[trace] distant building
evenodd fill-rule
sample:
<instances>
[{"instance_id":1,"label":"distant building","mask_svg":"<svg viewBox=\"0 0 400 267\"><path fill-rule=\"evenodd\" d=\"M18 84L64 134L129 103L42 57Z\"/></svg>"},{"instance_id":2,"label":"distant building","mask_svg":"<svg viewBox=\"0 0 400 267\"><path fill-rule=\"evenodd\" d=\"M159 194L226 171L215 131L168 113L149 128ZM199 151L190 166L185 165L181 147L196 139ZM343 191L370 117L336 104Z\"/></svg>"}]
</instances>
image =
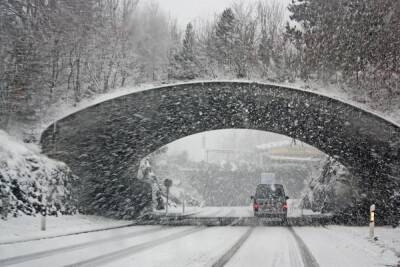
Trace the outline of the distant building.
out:
<instances>
[{"instance_id":1,"label":"distant building","mask_svg":"<svg viewBox=\"0 0 400 267\"><path fill-rule=\"evenodd\" d=\"M273 164L290 164L295 163L295 164L307 162L319 162L327 156L324 153L317 149L309 145L300 142L282 141L273 143L263 144L256 147L256 150L259 157L259 164L263 166Z\"/></svg>"},{"instance_id":2,"label":"distant building","mask_svg":"<svg viewBox=\"0 0 400 267\"><path fill-rule=\"evenodd\" d=\"M234 150L213 149L210 149L206 150L206 162L211 163L215 163L219 164L225 162L237 163L240 162L245 161L245 162L257 164L259 158L257 152L253 150L252 151Z\"/></svg>"}]
</instances>

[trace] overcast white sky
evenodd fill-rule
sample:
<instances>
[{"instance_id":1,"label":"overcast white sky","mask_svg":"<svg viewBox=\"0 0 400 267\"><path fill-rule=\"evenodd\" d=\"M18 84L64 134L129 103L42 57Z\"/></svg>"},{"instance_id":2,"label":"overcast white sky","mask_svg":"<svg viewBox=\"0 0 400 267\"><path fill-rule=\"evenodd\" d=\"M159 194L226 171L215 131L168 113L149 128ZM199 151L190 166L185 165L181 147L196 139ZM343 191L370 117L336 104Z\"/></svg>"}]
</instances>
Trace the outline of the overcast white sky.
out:
<instances>
[{"instance_id":1,"label":"overcast white sky","mask_svg":"<svg viewBox=\"0 0 400 267\"><path fill-rule=\"evenodd\" d=\"M213 17L215 13L220 13L234 1L232 0L154 0L159 3L162 8L172 17L176 17L178 21L179 25L184 26L189 22L195 20L199 18L206 18ZM292 0L263 0L266 1L278 1L287 6ZM241 0L246 3L257 2L260 0ZM141 2L151 1L153 0L143 0Z\"/></svg>"}]
</instances>

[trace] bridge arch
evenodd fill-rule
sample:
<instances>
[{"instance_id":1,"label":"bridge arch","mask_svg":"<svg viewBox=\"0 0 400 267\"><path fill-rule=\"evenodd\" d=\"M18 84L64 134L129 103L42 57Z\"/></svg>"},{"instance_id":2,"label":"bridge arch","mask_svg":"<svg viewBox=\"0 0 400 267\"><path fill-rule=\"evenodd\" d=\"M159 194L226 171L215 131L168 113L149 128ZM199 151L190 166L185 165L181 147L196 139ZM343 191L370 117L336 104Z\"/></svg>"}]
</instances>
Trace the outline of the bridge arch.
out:
<instances>
[{"instance_id":1,"label":"bridge arch","mask_svg":"<svg viewBox=\"0 0 400 267\"><path fill-rule=\"evenodd\" d=\"M206 131L233 128L258 130L272 132L292 137L315 147L325 153L336 158L354 175L362 177L367 187L388 178L399 179L400 153L400 127L393 123L373 113L333 98L307 91L269 84L246 82L216 82L212 81L171 85L121 96L92 106L68 116L56 122L44 131L41 138L43 152L68 164L77 176L88 178L103 179L129 179L128 170L130 175L137 170L139 162L142 158L161 147L183 137Z\"/></svg>"}]
</instances>

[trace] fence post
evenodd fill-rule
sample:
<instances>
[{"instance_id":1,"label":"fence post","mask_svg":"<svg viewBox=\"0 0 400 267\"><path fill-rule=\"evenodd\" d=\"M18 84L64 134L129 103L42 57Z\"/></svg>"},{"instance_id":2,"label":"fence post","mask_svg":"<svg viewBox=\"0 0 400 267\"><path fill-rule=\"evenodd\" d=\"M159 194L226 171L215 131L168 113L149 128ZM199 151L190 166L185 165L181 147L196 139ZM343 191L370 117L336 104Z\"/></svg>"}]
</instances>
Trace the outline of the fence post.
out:
<instances>
[{"instance_id":1,"label":"fence post","mask_svg":"<svg viewBox=\"0 0 400 267\"><path fill-rule=\"evenodd\" d=\"M168 215L168 209L169 195L169 187L167 187L167 191L166 195L167 193L166 200L166 213L164 214Z\"/></svg>"},{"instance_id":2,"label":"fence post","mask_svg":"<svg viewBox=\"0 0 400 267\"><path fill-rule=\"evenodd\" d=\"M44 210L41 211L41 231L46 231L46 224L47 208L47 202L45 199L43 205L44 206Z\"/></svg>"},{"instance_id":3,"label":"fence post","mask_svg":"<svg viewBox=\"0 0 400 267\"><path fill-rule=\"evenodd\" d=\"M375 204L374 204L370 206L370 218L369 231L369 235L370 239L373 239L374 237L375 218Z\"/></svg>"}]
</instances>

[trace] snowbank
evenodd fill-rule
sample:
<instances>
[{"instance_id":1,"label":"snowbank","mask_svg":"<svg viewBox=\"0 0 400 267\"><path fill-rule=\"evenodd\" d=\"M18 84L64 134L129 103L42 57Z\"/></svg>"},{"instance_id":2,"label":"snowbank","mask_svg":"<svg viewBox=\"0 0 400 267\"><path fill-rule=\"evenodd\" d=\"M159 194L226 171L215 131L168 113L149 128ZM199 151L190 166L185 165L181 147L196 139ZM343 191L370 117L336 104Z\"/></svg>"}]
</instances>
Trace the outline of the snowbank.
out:
<instances>
[{"instance_id":1,"label":"snowbank","mask_svg":"<svg viewBox=\"0 0 400 267\"><path fill-rule=\"evenodd\" d=\"M22 213L32 215L42 210L45 201L47 202L48 212L55 215L58 211L68 213L74 212L74 200L72 196L72 182L76 179L72 174L69 168L63 163L52 160L39 153L38 147L20 142L10 136L4 131L0 130L0 204L2 217L6 217L5 213L11 214L16 217Z\"/></svg>"},{"instance_id":2,"label":"snowbank","mask_svg":"<svg viewBox=\"0 0 400 267\"><path fill-rule=\"evenodd\" d=\"M10 218L8 221L0 220L0 243L5 243L16 242L34 239L47 238L61 235L65 235L88 231L95 231L128 225L131 224L131 221L116 220L102 217L86 215L61 216L59 217L47 217L46 226L46 231L41 231L40 226L41 216L35 216L37 217L23 215L17 218Z\"/></svg>"},{"instance_id":3,"label":"snowbank","mask_svg":"<svg viewBox=\"0 0 400 267\"><path fill-rule=\"evenodd\" d=\"M398 266L399 260L399 256L393 246L399 245L397 241L400 237L398 229L394 229L385 227L376 227L376 233L381 240L377 242L369 240L368 235L368 227L329 226L327 227L295 227L294 229L307 246L310 251L313 255L320 266L361 266L365 267L374 266Z\"/></svg>"},{"instance_id":4,"label":"snowbank","mask_svg":"<svg viewBox=\"0 0 400 267\"><path fill-rule=\"evenodd\" d=\"M331 225L326 228L335 232L348 234L364 240L369 240L367 241L371 243L377 247L383 248L394 252L397 257L399 257L399 264L400 262L400 227L394 228L390 226L375 227L375 235L378 239L375 241L373 241L368 238L369 231L369 227L347 227L341 226Z\"/></svg>"}]
</instances>

